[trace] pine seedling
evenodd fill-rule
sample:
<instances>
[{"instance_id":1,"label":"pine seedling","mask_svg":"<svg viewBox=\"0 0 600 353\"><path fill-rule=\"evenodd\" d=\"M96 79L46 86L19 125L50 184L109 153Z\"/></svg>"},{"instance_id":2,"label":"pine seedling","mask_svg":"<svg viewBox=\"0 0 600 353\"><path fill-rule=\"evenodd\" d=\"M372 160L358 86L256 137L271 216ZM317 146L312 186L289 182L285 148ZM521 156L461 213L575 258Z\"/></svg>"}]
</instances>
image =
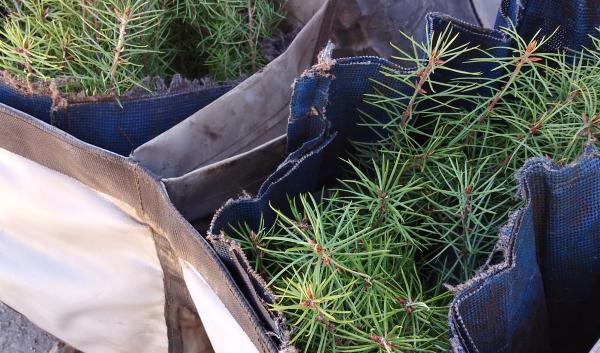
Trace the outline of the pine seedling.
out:
<instances>
[{"instance_id":1,"label":"pine seedling","mask_svg":"<svg viewBox=\"0 0 600 353\"><path fill-rule=\"evenodd\" d=\"M416 216L412 205L418 202L420 198L419 193L423 187L422 181L418 178L414 179L404 177L408 162L398 160L399 154L394 161L384 157L379 164L375 161L372 162L373 179L354 164L348 162L353 178L340 180L342 190L337 197L341 202L341 207L347 207L354 212L361 215L360 219L365 222L364 226L377 225L380 229L393 231L404 242L418 248L423 247L429 240L425 231L411 220Z\"/></svg>"},{"instance_id":2,"label":"pine seedling","mask_svg":"<svg viewBox=\"0 0 600 353\"><path fill-rule=\"evenodd\" d=\"M429 83L436 91L432 94L407 95L394 96L382 95L380 91L366 98L369 102L392 114L389 120L396 123L377 126L368 116L366 121L380 129L388 130L388 140L378 142L380 151L370 158L399 153L404 160L417 162L410 174L427 182L421 195L427 199L415 211L430 219L421 221L437 244L424 253L428 265L432 266L433 284L438 286L444 282L457 283L467 280L484 261L494 242L496 234L510 212L518 206L512 176L528 157L551 157L561 162L572 161L594 137L583 138L581 112L595 109L595 103L583 101L577 92L587 91L598 82L598 62L584 59L583 54L539 53L539 48L548 41L549 37L524 41L510 28L504 32L518 44L510 57L497 59L481 50L478 58L468 61L472 65L484 63L496 65L495 71L500 73L497 79L484 79L473 69L462 72L455 78L446 83L436 82L429 76ZM403 125L404 113L408 107L415 110L410 124ZM422 69L406 75L418 77ZM432 43L445 38L441 35L432 39ZM436 44L424 49L434 52ZM457 59L469 49L463 48Z\"/></svg>"},{"instance_id":3,"label":"pine seedling","mask_svg":"<svg viewBox=\"0 0 600 353\"><path fill-rule=\"evenodd\" d=\"M6 11L0 41L0 67L16 78L24 77L29 91L33 82L46 82L55 79L59 86L78 91L82 90L88 94L112 93L118 95L140 82L144 75L141 61L144 57L157 55L156 51L145 44L155 34L158 20L163 13L157 1L136 0L122 1L113 0L103 1L45 0L16 2L3 1L2 8Z\"/></svg>"},{"instance_id":4,"label":"pine seedling","mask_svg":"<svg viewBox=\"0 0 600 353\"><path fill-rule=\"evenodd\" d=\"M229 0L223 1L183 0L179 2L178 13L185 14L184 22L195 30L199 35L199 41L196 42L197 54L205 58L205 64L214 79L219 80L235 79L249 72L254 72L265 63L260 51L261 41L273 35L273 30L282 19L278 10L270 0Z\"/></svg>"},{"instance_id":5,"label":"pine seedling","mask_svg":"<svg viewBox=\"0 0 600 353\"><path fill-rule=\"evenodd\" d=\"M381 139L368 143L354 143L362 159L351 161L337 188L317 202L311 195L292 200L290 216L279 212L274 227L250 234L250 239L260 239L261 267L279 302L270 309L281 311L289 320L294 344L303 352L448 352L447 311L451 296L446 287L469 279L488 258L500 228L522 203L517 197L513 176L526 159L532 157L552 158L560 163L572 162L586 147L596 143L600 118L598 101L600 84L600 41L594 39L594 47L577 52L543 52L542 47L551 37L522 40L511 27L504 32L517 43L506 58L498 58L481 49L454 45L457 37L449 29L431 37L427 46L413 41L414 54L401 53L398 59L415 64L411 70L383 69L384 75L409 87L404 92L376 82L374 92L364 99L388 119L364 115L364 128L373 130ZM248 231L230 235L241 242L248 251L257 253L256 241L248 241ZM486 78L476 71L481 63L494 67L495 78ZM451 62L465 61L466 53L469 58L464 72L452 68ZM453 74L450 80L438 79L445 70Z\"/></svg>"},{"instance_id":6,"label":"pine seedling","mask_svg":"<svg viewBox=\"0 0 600 353\"><path fill-rule=\"evenodd\" d=\"M402 165L385 161L376 167L379 172L379 182L375 184L365 183L357 184L351 181L318 204L312 196L301 196L298 203L291 200L291 215L287 216L278 211L278 221L273 229L261 229L258 233L239 231L237 236L243 247L254 253L260 252L261 271L279 300L271 309L284 312L293 331L293 343L306 352L357 352L364 351L383 352L403 350L434 352L437 347L447 347L442 338L445 334L445 311L449 295L443 288L436 293L426 292L414 260L415 253L429 240L416 238L419 232L393 220L413 217L412 210L420 200L408 195L419 192L418 180L399 181L403 171ZM390 193L390 202L379 198L383 189ZM260 241L260 249L256 251L256 241ZM382 215L391 215L385 220Z\"/></svg>"},{"instance_id":7,"label":"pine seedling","mask_svg":"<svg viewBox=\"0 0 600 353\"><path fill-rule=\"evenodd\" d=\"M257 70L266 63L259 51L262 41L270 37L282 18L280 6L268 0L192 0L180 1L146 0L32 0L22 1L0 0L0 9L3 13L0 35L0 68L8 74L11 82L31 93L47 93L51 85L63 93L75 92L90 95L107 95L120 96L135 87L153 90L144 79L150 76L157 76L167 79L175 73L183 73L189 78L201 78L207 75L216 80L233 80Z\"/></svg>"}]
</instances>

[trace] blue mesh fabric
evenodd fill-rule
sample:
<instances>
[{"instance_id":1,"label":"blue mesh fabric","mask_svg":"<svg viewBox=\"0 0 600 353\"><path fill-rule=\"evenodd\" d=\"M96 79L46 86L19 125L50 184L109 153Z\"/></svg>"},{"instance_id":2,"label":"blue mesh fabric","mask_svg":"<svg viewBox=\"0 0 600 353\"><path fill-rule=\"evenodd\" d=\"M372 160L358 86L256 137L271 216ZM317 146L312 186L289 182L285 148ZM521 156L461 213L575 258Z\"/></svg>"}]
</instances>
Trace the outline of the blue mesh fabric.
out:
<instances>
[{"instance_id":1,"label":"blue mesh fabric","mask_svg":"<svg viewBox=\"0 0 600 353\"><path fill-rule=\"evenodd\" d=\"M246 197L230 201L222 208L214 219L210 230L211 234L218 234L222 231L235 231L228 225L246 224L254 228L259 226L261 214L268 226L274 217L271 207L286 210L288 198L303 192L311 191L334 182L340 171L342 163L341 158L351 150L351 141L368 141L377 138L372 129L361 128L361 112L382 119L381 111L363 101L363 95L374 92L375 87L380 90L406 90L410 87L400 86L396 80L391 80L381 72L385 68L392 70L405 70L388 61L377 57L357 57L337 60L326 74L317 70L309 71L296 81L291 104L291 114L288 125L288 157L263 184L255 197ZM430 15L427 19L430 30L444 30L450 23L461 32L460 42L464 43L468 42L488 48L509 44L500 33L488 30L481 30L443 15ZM474 69L458 63L455 68L465 70ZM485 70L485 66L476 70ZM469 59L465 56L463 62Z\"/></svg>"},{"instance_id":2,"label":"blue mesh fabric","mask_svg":"<svg viewBox=\"0 0 600 353\"><path fill-rule=\"evenodd\" d=\"M500 236L497 248L504 253L504 262L490 266L468 283L459 287L449 315L454 351L465 353L497 353L576 352L587 353L600 334L600 240L600 156L589 152L573 165L560 168L545 160L531 160L518 175L528 205L512 217ZM256 230L263 215L267 226L275 219L271 207L285 209L286 199L302 192L314 192L334 181L341 171L340 160L352 153L350 141L372 141L377 135L361 126L360 111L382 122L388 117L363 102L364 95L386 85L393 90L408 89L386 79L381 72L384 67L390 70L402 70L386 60L370 57L338 59L325 74L316 69L306 73L296 82L288 130L289 157L265 182L257 195L230 201L216 214L209 234L231 231L230 227L244 222ZM523 37L530 38L539 30L542 36L560 28L555 40L548 44L548 49L563 47L574 48L590 44L589 34L595 33L594 27L600 25L600 1L572 0L504 0L497 21L497 27L513 22ZM429 31L439 32L449 24L459 33L462 42L489 48L514 45L498 31L481 29L439 14L432 14L426 19ZM488 66L476 68L487 76L493 75ZM506 57L506 49L497 48L492 53ZM452 79L439 75L436 80ZM457 69L466 69L457 63Z\"/></svg>"},{"instance_id":3,"label":"blue mesh fabric","mask_svg":"<svg viewBox=\"0 0 600 353\"><path fill-rule=\"evenodd\" d=\"M600 154L588 150L576 163L562 167L542 158L529 160L517 175L521 192L526 201L526 206L512 216L507 226L502 229L496 249L504 254L504 262L489 266L479 275L463 286L457 294L451 308L450 321L457 352L588 352L600 335L600 298L597 294L600 289L600 163Z\"/></svg>"},{"instance_id":4,"label":"blue mesh fabric","mask_svg":"<svg viewBox=\"0 0 600 353\"><path fill-rule=\"evenodd\" d=\"M122 155L127 155L135 148L155 137L207 105L230 90L232 86L220 86L193 90L188 92L184 92L150 95L144 97L127 99L121 102L122 107L113 99L95 102L70 104L67 108L56 111L51 110L52 102L50 96L38 95L25 95L4 84L0 84L0 102L29 114L45 122L53 125L86 142Z\"/></svg>"},{"instance_id":5,"label":"blue mesh fabric","mask_svg":"<svg viewBox=\"0 0 600 353\"><path fill-rule=\"evenodd\" d=\"M518 24L520 35L527 39L533 37L539 29L541 34L557 32L546 46L550 48L560 48L566 45L572 48L589 45L589 34L595 33L600 15L599 4L598 0L513 0L511 1L503 1L496 23L496 27L505 27L512 23Z\"/></svg>"}]
</instances>

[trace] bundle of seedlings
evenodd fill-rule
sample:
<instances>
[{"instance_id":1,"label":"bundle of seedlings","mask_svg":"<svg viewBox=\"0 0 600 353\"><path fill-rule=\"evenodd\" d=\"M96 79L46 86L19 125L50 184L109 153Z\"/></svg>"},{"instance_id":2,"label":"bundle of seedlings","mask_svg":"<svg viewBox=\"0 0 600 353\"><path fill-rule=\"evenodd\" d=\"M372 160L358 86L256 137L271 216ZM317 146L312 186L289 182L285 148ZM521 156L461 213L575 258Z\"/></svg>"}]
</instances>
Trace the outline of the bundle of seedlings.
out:
<instances>
[{"instance_id":1,"label":"bundle of seedlings","mask_svg":"<svg viewBox=\"0 0 600 353\"><path fill-rule=\"evenodd\" d=\"M413 41L414 53L403 53L399 59L414 65L411 70L383 69L388 78L402 82L409 90L401 91L376 83L375 93L364 97L389 119L364 115L364 129L371 129L381 137L374 143L354 143L360 157L347 161L346 175L335 189L317 195L308 194L290 201L291 213L277 212L276 224L254 233L241 224L235 234L227 234L245 249L256 271L264 277L278 301L270 309L283 313L291 328L293 344L302 352L448 352L447 315L453 287L474 275L479 267L495 258L491 254L496 237L511 213L521 206L513 177L526 158L543 156L564 164L572 161L588 146L595 143L600 121L600 40L594 40L594 47L577 52L544 52L543 48L552 38L536 38L526 42L511 28L503 30L515 43L514 47L504 48L510 55L499 58L482 49L456 44L457 36L450 30L431 35L428 45ZM492 75L483 75L475 70L456 70L452 63L470 56L466 66L493 68ZM449 80L435 77L454 77Z\"/></svg>"},{"instance_id":2,"label":"bundle of seedlings","mask_svg":"<svg viewBox=\"0 0 600 353\"><path fill-rule=\"evenodd\" d=\"M155 76L168 80L176 73L191 79L209 78L217 81L234 80L253 72L267 62L261 51L262 43L272 36L282 18L282 7L273 0L179 0L175 1L157 0L26 0L22 1L2 0L0 4L1 19L0 46L0 69L4 70L4 80L30 93L73 92L89 95L121 95L135 87L151 90L157 89L155 81L143 79Z\"/></svg>"}]
</instances>

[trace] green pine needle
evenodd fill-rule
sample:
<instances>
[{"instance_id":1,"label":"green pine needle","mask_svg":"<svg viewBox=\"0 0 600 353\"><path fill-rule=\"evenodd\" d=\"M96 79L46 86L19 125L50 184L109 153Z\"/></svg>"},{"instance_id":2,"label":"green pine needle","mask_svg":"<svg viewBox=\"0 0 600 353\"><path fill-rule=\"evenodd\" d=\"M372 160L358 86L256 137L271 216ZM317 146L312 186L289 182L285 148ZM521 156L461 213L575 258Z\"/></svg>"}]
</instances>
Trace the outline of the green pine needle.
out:
<instances>
[{"instance_id":1,"label":"green pine needle","mask_svg":"<svg viewBox=\"0 0 600 353\"><path fill-rule=\"evenodd\" d=\"M216 81L233 80L257 70L266 63L260 51L262 41L270 37L282 18L281 9L270 0L196 0L176 1L154 0L26 0L22 1L0 0L2 30L0 30L0 68L16 78L23 80L28 91L33 92L34 85L54 80L62 91L84 92L89 95L104 94L120 95L137 86L152 90L142 84L146 76L158 76L166 78L175 73L182 73L190 78L201 78L208 74Z\"/></svg>"},{"instance_id":2,"label":"green pine needle","mask_svg":"<svg viewBox=\"0 0 600 353\"><path fill-rule=\"evenodd\" d=\"M526 43L510 27L504 31L519 44L507 58L495 58L481 49L454 45L456 37L449 29L431 37L430 45L413 42L414 54L401 53L397 59L414 64L414 69L404 72L383 69L385 74L412 87L408 95L379 84L365 100L389 116L389 122L384 124L364 114L364 129L386 130L375 143L355 143L361 159L353 162L337 188L318 201L309 194L290 201L292 212L287 216L276 210L278 217L274 227L253 232L243 226L232 236L251 256L256 270L266 278L278 301L271 309L283 312L292 330L293 342L302 352L448 352L447 307L452 297L444 284L454 285L469 279L489 257L501 226L507 221L509 213L521 206L513 177L518 168L530 157L552 158L560 163L572 162L588 145L596 143L600 117L600 40L594 38L594 47L579 52L543 53L538 49L550 38L538 38ZM498 80L485 79L475 70L455 73L459 77L450 82L434 82L436 72L448 70L448 62L461 60L466 52L479 53L469 64L492 63L501 76ZM487 90L490 94L485 96L478 93Z\"/></svg>"}]
</instances>

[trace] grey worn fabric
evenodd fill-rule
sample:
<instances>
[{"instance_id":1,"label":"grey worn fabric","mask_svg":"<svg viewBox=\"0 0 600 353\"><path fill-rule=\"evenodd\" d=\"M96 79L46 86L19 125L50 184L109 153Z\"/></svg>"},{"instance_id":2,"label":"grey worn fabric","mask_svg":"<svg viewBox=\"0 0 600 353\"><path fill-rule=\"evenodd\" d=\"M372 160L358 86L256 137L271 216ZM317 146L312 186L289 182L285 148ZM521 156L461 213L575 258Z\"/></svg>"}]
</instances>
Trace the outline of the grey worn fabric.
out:
<instances>
[{"instance_id":1,"label":"grey worn fabric","mask_svg":"<svg viewBox=\"0 0 600 353\"><path fill-rule=\"evenodd\" d=\"M283 158L285 153L285 133L289 111L289 101L294 79L314 62L317 53L327 40L335 2L321 1L316 12L284 53L259 72L241 83L234 89L205 108L197 112L161 135L139 147L132 154L132 158L142 164L163 180L173 201L186 218L193 221L209 216L226 200L244 191L253 192ZM307 8L299 7L303 10L299 17L308 18ZM299 5L302 1L295 0L288 2L288 6Z\"/></svg>"}]
</instances>

